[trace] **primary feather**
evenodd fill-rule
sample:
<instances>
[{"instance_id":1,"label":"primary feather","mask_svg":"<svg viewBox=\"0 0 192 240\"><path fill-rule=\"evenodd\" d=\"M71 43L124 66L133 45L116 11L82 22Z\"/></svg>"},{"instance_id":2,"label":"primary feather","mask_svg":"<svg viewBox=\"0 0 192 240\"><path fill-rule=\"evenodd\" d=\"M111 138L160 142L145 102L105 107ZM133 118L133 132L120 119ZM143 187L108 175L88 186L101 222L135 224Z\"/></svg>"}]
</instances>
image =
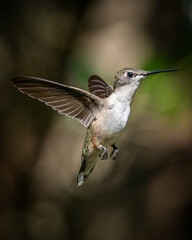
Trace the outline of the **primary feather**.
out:
<instances>
[{"instance_id":1,"label":"primary feather","mask_svg":"<svg viewBox=\"0 0 192 240\"><path fill-rule=\"evenodd\" d=\"M89 126L94 119L97 113L97 110L102 107L102 101L99 97L81 89L61 84L47 80L39 78L33 77L16 77L11 80L14 86L18 88L21 92L26 94L31 97L35 98L56 110L61 114L64 114L78 120L82 124L86 127Z\"/></svg>"}]
</instances>

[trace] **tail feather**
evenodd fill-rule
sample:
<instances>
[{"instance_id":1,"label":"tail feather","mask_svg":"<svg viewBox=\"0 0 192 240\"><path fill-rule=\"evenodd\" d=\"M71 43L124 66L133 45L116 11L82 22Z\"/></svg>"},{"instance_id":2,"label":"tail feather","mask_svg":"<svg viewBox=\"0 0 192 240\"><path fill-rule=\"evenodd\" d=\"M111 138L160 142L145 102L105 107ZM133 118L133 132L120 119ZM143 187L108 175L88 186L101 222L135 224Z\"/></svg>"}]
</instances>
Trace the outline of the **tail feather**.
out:
<instances>
[{"instance_id":1,"label":"tail feather","mask_svg":"<svg viewBox=\"0 0 192 240\"><path fill-rule=\"evenodd\" d=\"M85 176L84 172L80 172L77 179L77 186L81 186L85 181L86 180L86 176Z\"/></svg>"},{"instance_id":2,"label":"tail feather","mask_svg":"<svg viewBox=\"0 0 192 240\"><path fill-rule=\"evenodd\" d=\"M96 160L94 161L88 162L84 159L82 162L82 163L77 179L77 186L81 186L88 178L90 174L93 170L95 166L96 162Z\"/></svg>"},{"instance_id":3,"label":"tail feather","mask_svg":"<svg viewBox=\"0 0 192 240\"><path fill-rule=\"evenodd\" d=\"M86 177L84 170L85 172L86 164L85 158L82 162L80 170L78 175L77 182L77 186L81 186L85 181L87 179L87 175Z\"/></svg>"},{"instance_id":4,"label":"tail feather","mask_svg":"<svg viewBox=\"0 0 192 240\"><path fill-rule=\"evenodd\" d=\"M91 125L87 130L86 136L83 147L81 159L82 161L81 167L77 178L77 186L81 186L87 179L89 175L93 170L99 156L99 149L96 148L94 143L92 141L92 130Z\"/></svg>"}]
</instances>

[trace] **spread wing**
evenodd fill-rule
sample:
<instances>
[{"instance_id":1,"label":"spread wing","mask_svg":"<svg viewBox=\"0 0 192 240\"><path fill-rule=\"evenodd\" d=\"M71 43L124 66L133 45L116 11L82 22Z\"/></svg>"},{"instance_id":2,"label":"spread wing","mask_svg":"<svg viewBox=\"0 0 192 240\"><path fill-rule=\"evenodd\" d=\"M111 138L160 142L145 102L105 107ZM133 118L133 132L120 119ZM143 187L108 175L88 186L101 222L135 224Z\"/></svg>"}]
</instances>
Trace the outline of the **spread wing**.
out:
<instances>
[{"instance_id":1,"label":"spread wing","mask_svg":"<svg viewBox=\"0 0 192 240\"><path fill-rule=\"evenodd\" d=\"M21 92L26 94L31 97L35 98L56 110L61 114L64 114L78 120L82 124L87 127L89 126L94 119L98 109L102 107L102 101L100 98L80 89L73 87L64 85L47 80L39 78L33 77L16 77L11 80L14 86L18 88Z\"/></svg>"},{"instance_id":2,"label":"spread wing","mask_svg":"<svg viewBox=\"0 0 192 240\"><path fill-rule=\"evenodd\" d=\"M93 75L89 77L88 81L89 91L93 94L101 98L106 98L110 96L113 91L113 88L109 85L102 79L98 76L97 75Z\"/></svg>"}]
</instances>

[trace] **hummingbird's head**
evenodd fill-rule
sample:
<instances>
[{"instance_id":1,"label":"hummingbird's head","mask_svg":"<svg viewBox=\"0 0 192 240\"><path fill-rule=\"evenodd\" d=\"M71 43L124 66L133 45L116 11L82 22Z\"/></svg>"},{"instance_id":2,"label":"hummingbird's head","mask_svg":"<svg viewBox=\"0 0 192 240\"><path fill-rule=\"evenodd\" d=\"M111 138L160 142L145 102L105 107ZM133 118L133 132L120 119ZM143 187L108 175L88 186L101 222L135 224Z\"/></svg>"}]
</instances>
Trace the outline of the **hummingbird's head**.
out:
<instances>
[{"instance_id":1,"label":"hummingbird's head","mask_svg":"<svg viewBox=\"0 0 192 240\"><path fill-rule=\"evenodd\" d=\"M117 88L121 86L130 85L132 86L137 85L137 86L140 84L141 80L145 78L145 77L149 75L163 72L176 71L178 70L176 69L168 69L162 70L150 71L146 71L138 69L130 68L125 68L121 70L120 70L115 77L116 80L114 84L114 89Z\"/></svg>"}]
</instances>

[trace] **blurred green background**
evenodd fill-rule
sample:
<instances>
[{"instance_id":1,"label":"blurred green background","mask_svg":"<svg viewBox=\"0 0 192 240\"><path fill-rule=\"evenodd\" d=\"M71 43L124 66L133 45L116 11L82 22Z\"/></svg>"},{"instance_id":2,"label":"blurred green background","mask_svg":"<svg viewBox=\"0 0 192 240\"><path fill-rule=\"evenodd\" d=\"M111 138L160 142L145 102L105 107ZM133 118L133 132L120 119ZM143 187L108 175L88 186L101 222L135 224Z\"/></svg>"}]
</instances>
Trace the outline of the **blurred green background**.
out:
<instances>
[{"instance_id":1,"label":"blurred green background","mask_svg":"<svg viewBox=\"0 0 192 240\"><path fill-rule=\"evenodd\" d=\"M9 1L2 0L0 6L0 89L1 93L0 120L0 239L61 240L117 240L126 239L133 240L192 239L192 76L192 2L188 0L126 0L73 0L67 1L55 0L37 1L27 0ZM149 77L142 83L134 99L131 116L128 125L117 143L120 151L117 161L98 161L97 165L86 184L79 188L76 187L76 179L80 166L80 156L86 129L75 121L60 115L41 103L23 95L11 86L10 78L25 75L36 76L79 87L87 90L87 79L92 74L96 74L105 79L108 83L113 84L115 73L125 67L133 67L148 70L154 70L170 68L179 68L180 72L164 73Z\"/></svg>"}]
</instances>

